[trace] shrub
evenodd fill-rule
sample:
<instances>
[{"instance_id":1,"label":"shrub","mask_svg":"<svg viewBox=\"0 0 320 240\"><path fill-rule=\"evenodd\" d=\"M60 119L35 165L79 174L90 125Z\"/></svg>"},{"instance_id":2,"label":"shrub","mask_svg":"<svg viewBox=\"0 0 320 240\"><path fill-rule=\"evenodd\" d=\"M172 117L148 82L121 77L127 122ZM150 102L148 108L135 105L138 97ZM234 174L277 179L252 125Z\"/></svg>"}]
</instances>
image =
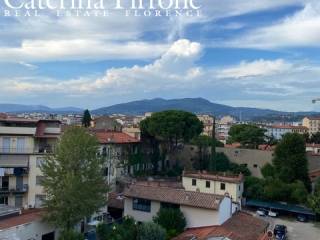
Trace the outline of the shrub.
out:
<instances>
[{"instance_id":1,"label":"shrub","mask_svg":"<svg viewBox=\"0 0 320 240\"><path fill-rule=\"evenodd\" d=\"M152 222L148 222L150 223L144 223L138 227L138 229L137 240L165 240L166 236L166 232L164 228L157 224Z\"/></svg>"}]
</instances>

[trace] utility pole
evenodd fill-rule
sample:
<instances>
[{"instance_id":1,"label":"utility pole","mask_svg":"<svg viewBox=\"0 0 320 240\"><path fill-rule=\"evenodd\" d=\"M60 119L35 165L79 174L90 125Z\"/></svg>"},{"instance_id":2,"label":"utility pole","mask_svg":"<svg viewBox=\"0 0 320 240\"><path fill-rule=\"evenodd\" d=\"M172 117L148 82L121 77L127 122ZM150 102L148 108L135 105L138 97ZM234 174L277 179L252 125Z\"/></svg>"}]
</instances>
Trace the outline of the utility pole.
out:
<instances>
[{"instance_id":1,"label":"utility pole","mask_svg":"<svg viewBox=\"0 0 320 240\"><path fill-rule=\"evenodd\" d=\"M216 137L215 128L216 122L214 121L216 121L214 116L212 116L213 120L212 132L212 136L211 153L211 158L209 166L209 170L212 172L216 172L216 142L215 135Z\"/></svg>"}]
</instances>

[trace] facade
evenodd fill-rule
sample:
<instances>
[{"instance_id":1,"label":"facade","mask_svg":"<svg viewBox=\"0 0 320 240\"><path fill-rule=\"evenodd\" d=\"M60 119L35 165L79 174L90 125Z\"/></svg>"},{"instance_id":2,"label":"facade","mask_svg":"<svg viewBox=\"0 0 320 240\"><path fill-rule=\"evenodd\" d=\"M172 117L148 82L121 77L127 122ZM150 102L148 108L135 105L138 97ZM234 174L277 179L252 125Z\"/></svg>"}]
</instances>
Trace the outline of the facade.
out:
<instances>
[{"instance_id":1,"label":"facade","mask_svg":"<svg viewBox=\"0 0 320 240\"><path fill-rule=\"evenodd\" d=\"M140 140L141 136L141 131L139 127L126 127L122 129L122 133L123 132L136 139Z\"/></svg>"},{"instance_id":2,"label":"facade","mask_svg":"<svg viewBox=\"0 0 320 240\"><path fill-rule=\"evenodd\" d=\"M202 135L208 136L212 136L213 126L214 121L214 117L213 117L209 115L197 115L198 119L202 122L204 127L203 130Z\"/></svg>"},{"instance_id":3,"label":"facade","mask_svg":"<svg viewBox=\"0 0 320 240\"><path fill-rule=\"evenodd\" d=\"M320 131L320 117L305 117L302 122L302 125L307 128L308 128L309 131L308 131L310 135L313 134L314 134Z\"/></svg>"},{"instance_id":4,"label":"facade","mask_svg":"<svg viewBox=\"0 0 320 240\"><path fill-rule=\"evenodd\" d=\"M241 204L242 196L244 189L244 178L242 174L238 175L215 175L209 174L205 172L190 172L184 171L182 178L182 183L184 187L187 191L193 191L197 192L213 194L218 195L223 195L228 194L234 202Z\"/></svg>"},{"instance_id":5,"label":"facade","mask_svg":"<svg viewBox=\"0 0 320 240\"><path fill-rule=\"evenodd\" d=\"M108 116L102 116L93 120L94 129L98 130L113 131L119 131L121 132L122 127L120 123L114 119Z\"/></svg>"},{"instance_id":6,"label":"facade","mask_svg":"<svg viewBox=\"0 0 320 240\"><path fill-rule=\"evenodd\" d=\"M220 120L216 122L216 129L215 129L217 137L221 139L222 140L225 144L229 136L229 131L232 125L233 125L237 122L236 121L233 117L229 116L225 116L220 119Z\"/></svg>"},{"instance_id":7,"label":"facade","mask_svg":"<svg viewBox=\"0 0 320 240\"><path fill-rule=\"evenodd\" d=\"M55 143L61 132L60 126L60 122L56 120L31 120L15 118L5 118L0 120L0 183L1 189L0 204L4 204L21 208L40 207L43 199L45 195L41 186L42 174L41 176L40 166L46 155L51 153Z\"/></svg>"},{"instance_id":8,"label":"facade","mask_svg":"<svg viewBox=\"0 0 320 240\"><path fill-rule=\"evenodd\" d=\"M129 160L129 154L137 152L137 149L140 142L139 140L125 133L121 132L110 131L98 130L92 130L92 132L97 138L100 144L100 154L106 158L105 175L108 183L114 188L116 184L116 181L128 175L128 168L126 167Z\"/></svg>"},{"instance_id":9,"label":"facade","mask_svg":"<svg viewBox=\"0 0 320 240\"><path fill-rule=\"evenodd\" d=\"M267 130L266 135L270 137L273 137L278 140L282 139L282 136L288 133L296 133L303 134L308 133L308 128L304 126L300 126L282 125L274 125L270 126L265 126L264 128Z\"/></svg>"}]
</instances>

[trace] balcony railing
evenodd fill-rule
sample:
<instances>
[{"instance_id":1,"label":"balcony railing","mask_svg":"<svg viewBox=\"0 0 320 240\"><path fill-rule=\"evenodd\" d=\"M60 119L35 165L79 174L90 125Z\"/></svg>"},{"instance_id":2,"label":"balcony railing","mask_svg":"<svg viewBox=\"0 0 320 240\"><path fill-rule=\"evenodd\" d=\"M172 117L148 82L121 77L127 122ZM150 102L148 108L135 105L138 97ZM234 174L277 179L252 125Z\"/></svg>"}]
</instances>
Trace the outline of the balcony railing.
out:
<instances>
[{"instance_id":1,"label":"balcony railing","mask_svg":"<svg viewBox=\"0 0 320 240\"><path fill-rule=\"evenodd\" d=\"M28 190L28 184L23 184L23 186L14 188L10 188L6 187L4 188L0 188L0 194L3 193L1 194L17 193L26 193Z\"/></svg>"},{"instance_id":2,"label":"balcony railing","mask_svg":"<svg viewBox=\"0 0 320 240\"><path fill-rule=\"evenodd\" d=\"M8 148L4 147L0 147L0 154L24 154L41 153L52 153L52 146L46 146L40 147L42 146L38 146L34 148L22 148L10 147Z\"/></svg>"}]
</instances>

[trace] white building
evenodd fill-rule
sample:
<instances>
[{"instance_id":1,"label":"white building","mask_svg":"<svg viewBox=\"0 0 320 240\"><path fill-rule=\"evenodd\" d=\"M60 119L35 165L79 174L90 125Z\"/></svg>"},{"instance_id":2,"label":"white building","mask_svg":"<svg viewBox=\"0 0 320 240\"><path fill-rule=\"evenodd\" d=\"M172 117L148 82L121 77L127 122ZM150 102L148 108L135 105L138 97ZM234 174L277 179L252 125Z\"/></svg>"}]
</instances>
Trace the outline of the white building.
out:
<instances>
[{"instance_id":1,"label":"white building","mask_svg":"<svg viewBox=\"0 0 320 240\"><path fill-rule=\"evenodd\" d=\"M305 117L302 122L302 125L307 128L308 128L309 131L308 131L310 135L314 134L318 132L320 132L320 117L318 116L313 116L309 117Z\"/></svg>"},{"instance_id":2,"label":"white building","mask_svg":"<svg viewBox=\"0 0 320 240\"><path fill-rule=\"evenodd\" d=\"M220 139L225 143L229 136L229 132L231 127L236 123L236 121L233 117L229 116L225 116L216 122L216 124L215 128L216 134L218 139Z\"/></svg>"},{"instance_id":3,"label":"white building","mask_svg":"<svg viewBox=\"0 0 320 240\"><path fill-rule=\"evenodd\" d=\"M133 182L124 192L125 199L124 208L124 216L131 216L136 220L140 222L149 221L155 216L161 207L167 207L180 208L186 219L187 223L187 228L196 227L200 227L212 225L220 225L230 218L234 212L240 209L240 204L233 201L233 198L241 198L243 187L243 180L235 183L227 182L220 178L215 180L212 174L208 179L209 174L204 173L200 176L195 173L187 173L183 175L182 185L176 182L150 181L145 181ZM232 192L231 196L228 191Z\"/></svg>"},{"instance_id":4,"label":"white building","mask_svg":"<svg viewBox=\"0 0 320 240\"><path fill-rule=\"evenodd\" d=\"M297 133L301 134L308 133L308 128L303 126L282 125L272 125L270 126L266 126L262 127L265 128L267 130L266 135L270 137L273 137L278 140L282 139L282 136L286 134L287 133Z\"/></svg>"}]
</instances>

